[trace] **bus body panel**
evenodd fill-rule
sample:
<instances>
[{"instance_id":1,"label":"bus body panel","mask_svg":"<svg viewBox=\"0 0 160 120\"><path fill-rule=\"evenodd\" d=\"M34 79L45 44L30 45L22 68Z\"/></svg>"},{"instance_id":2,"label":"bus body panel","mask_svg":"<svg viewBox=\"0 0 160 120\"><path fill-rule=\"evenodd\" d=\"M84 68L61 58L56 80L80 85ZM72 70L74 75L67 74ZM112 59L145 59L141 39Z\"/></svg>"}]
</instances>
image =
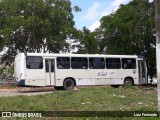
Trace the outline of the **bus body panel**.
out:
<instances>
[{"instance_id":1,"label":"bus body panel","mask_svg":"<svg viewBox=\"0 0 160 120\"><path fill-rule=\"evenodd\" d=\"M99 55L79 54L62 54L32 53L27 53L27 56L41 56L43 59L43 68L39 69L28 69L26 66L26 57L23 53L19 53L15 58L15 68L14 66L15 72L15 76L16 80L20 83L22 80L23 81L23 85L36 86L51 86L49 85L57 86L63 86L63 83L66 78L71 78L75 80L77 86L82 85L120 85L124 84L124 81L126 77L128 77L133 78L134 82L134 84L140 84L139 77L138 61L137 63L138 57L135 55ZM123 68L117 69L92 69L88 68L84 69L72 69L71 67L68 69L58 69L57 67L57 63L56 58L58 57L70 57L68 58L75 57L85 57L89 60L89 57L93 57L116 58L121 58L119 59L126 58L132 58L136 59L136 66L138 66L134 69L121 69ZM46 60L50 60L48 61L54 60L54 72L49 71L49 72L46 71L47 67L45 62ZM143 81L144 84L147 81ZM51 66L51 62L49 62L50 64Z\"/></svg>"},{"instance_id":2,"label":"bus body panel","mask_svg":"<svg viewBox=\"0 0 160 120\"><path fill-rule=\"evenodd\" d=\"M56 85L58 86L62 86L63 84L64 79L68 78L72 78L76 80L76 85L93 85L91 84L95 85L95 83L93 83L93 79L92 81L89 76L89 72L88 69L57 69L56 72L57 70L56 75Z\"/></svg>"},{"instance_id":3,"label":"bus body panel","mask_svg":"<svg viewBox=\"0 0 160 120\"><path fill-rule=\"evenodd\" d=\"M34 86L42 86L46 85L46 83L45 76L46 78L44 71L44 69L26 69L25 73L26 71L26 78L25 85Z\"/></svg>"},{"instance_id":4,"label":"bus body panel","mask_svg":"<svg viewBox=\"0 0 160 120\"><path fill-rule=\"evenodd\" d=\"M18 54L15 58L14 65L14 76L16 80L17 80L19 84L24 85L25 77L25 56L22 52L22 54Z\"/></svg>"}]
</instances>

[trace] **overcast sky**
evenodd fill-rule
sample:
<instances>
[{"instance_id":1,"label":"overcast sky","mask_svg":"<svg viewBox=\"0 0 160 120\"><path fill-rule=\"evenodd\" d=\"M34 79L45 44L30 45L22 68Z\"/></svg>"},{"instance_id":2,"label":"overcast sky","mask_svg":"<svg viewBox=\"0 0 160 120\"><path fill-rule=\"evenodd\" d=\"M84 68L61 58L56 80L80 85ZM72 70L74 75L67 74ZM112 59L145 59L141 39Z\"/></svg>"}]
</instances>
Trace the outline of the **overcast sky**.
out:
<instances>
[{"instance_id":1,"label":"overcast sky","mask_svg":"<svg viewBox=\"0 0 160 120\"><path fill-rule=\"evenodd\" d=\"M75 22L76 28L81 29L85 26L86 27L92 31L100 25L99 21L102 17L103 16L107 15L113 12L114 10L115 12L120 5L121 4L125 4L130 3L128 2L132 0L71 0L72 4L72 6L76 6L75 5L79 6L82 10L82 11L77 13L73 12L74 16L74 20ZM152 1L154 0L150 0L148 1Z\"/></svg>"}]
</instances>

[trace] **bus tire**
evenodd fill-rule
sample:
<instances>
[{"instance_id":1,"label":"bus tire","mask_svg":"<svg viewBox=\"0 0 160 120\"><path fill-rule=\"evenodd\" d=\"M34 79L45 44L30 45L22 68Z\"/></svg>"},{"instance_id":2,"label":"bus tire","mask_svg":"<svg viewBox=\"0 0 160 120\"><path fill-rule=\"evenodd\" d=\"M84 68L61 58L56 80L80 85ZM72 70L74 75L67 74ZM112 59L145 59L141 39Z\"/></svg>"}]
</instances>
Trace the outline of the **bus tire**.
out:
<instances>
[{"instance_id":1,"label":"bus tire","mask_svg":"<svg viewBox=\"0 0 160 120\"><path fill-rule=\"evenodd\" d=\"M124 83L124 85L131 86L135 85L134 84L134 82L132 78L125 78Z\"/></svg>"},{"instance_id":2,"label":"bus tire","mask_svg":"<svg viewBox=\"0 0 160 120\"><path fill-rule=\"evenodd\" d=\"M73 79L69 78L65 79L65 80L63 84L63 89L66 90L74 89L75 84Z\"/></svg>"}]
</instances>

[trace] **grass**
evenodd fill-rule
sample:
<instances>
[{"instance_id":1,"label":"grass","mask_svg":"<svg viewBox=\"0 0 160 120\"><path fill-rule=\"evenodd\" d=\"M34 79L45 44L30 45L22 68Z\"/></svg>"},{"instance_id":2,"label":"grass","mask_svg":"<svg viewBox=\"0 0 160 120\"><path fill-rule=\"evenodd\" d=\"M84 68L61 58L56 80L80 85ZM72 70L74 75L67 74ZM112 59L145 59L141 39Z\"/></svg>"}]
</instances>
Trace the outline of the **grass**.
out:
<instances>
[{"instance_id":1,"label":"grass","mask_svg":"<svg viewBox=\"0 0 160 120\"><path fill-rule=\"evenodd\" d=\"M30 96L26 96L4 97L0 97L0 104L1 102L0 109L2 111L157 111L157 95L156 91L151 89L147 90L143 89L144 88L132 87L126 87L114 88L110 87L106 86L108 87L96 87L80 88L80 91L53 91L53 93L44 95ZM64 119L68 119L70 118L66 118Z\"/></svg>"}]
</instances>

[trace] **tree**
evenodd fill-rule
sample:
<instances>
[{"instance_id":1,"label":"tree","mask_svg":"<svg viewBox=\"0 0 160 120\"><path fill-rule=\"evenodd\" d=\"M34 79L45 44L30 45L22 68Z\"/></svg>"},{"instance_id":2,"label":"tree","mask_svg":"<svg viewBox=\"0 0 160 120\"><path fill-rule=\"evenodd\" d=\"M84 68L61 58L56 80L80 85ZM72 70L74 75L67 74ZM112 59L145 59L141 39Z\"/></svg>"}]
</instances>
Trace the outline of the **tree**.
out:
<instances>
[{"instance_id":1,"label":"tree","mask_svg":"<svg viewBox=\"0 0 160 120\"><path fill-rule=\"evenodd\" d=\"M79 39L80 42L79 49L78 53L82 53L86 54L86 53L90 54L94 54L99 53L98 45L99 47L98 43L100 42L96 39L96 32L90 32L90 30L85 27L84 27L82 31L79 33L81 33Z\"/></svg>"},{"instance_id":2,"label":"tree","mask_svg":"<svg viewBox=\"0 0 160 120\"><path fill-rule=\"evenodd\" d=\"M114 54L133 54L142 55L147 58L148 58L149 64L149 69L150 77L153 77L155 74L155 65L156 67L155 58L155 43L154 28L155 24L154 19L154 6L153 2L149 4L148 0L138 1L140 0L134 0L125 5L121 5L119 9L115 12L107 16L102 17L101 21L101 25L100 28L102 32L104 37L102 41L102 47L108 46L107 47L107 52L105 53Z\"/></svg>"},{"instance_id":3,"label":"tree","mask_svg":"<svg viewBox=\"0 0 160 120\"><path fill-rule=\"evenodd\" d=\"M74 38L74 34L76 30L74 27L74 24L72 11L71 4L70 0L44 0L46 1L40 0L14 0L14 3L9 0L2 0L0 3L0 37L3 44L3 47L7 47L8 49L5 59L9 59L6 61L8 61L12 62L14 57L15 56L17 51L22 52L26 50L29 52L59 52L59 50L63 49L64 46L68 46L65 40L68 38Z\"/></svg>"},{"instance_id":4,"label":"tree","mask_svg":"<svg viewBox=\"0 0 160 120\"><path fill-rule=\"evenodd\" d=\"M58 51L64 48L62 47L68 47L66 41L64 41L68 38L70 38L70 39L74 38L74 34L76 30L74 27L73 15L72 13L71 2L68 0L64 0L63 2L58 0L50 0L50 5L51 5L52 9L51 10L50 21L52 21L50 30L49 35L46 40L47 40L47 51L49 50L51 52L60 52ZM53 6L52 4L54 3L54 7L52 7Z\"/></svg>"}]
</instances>

